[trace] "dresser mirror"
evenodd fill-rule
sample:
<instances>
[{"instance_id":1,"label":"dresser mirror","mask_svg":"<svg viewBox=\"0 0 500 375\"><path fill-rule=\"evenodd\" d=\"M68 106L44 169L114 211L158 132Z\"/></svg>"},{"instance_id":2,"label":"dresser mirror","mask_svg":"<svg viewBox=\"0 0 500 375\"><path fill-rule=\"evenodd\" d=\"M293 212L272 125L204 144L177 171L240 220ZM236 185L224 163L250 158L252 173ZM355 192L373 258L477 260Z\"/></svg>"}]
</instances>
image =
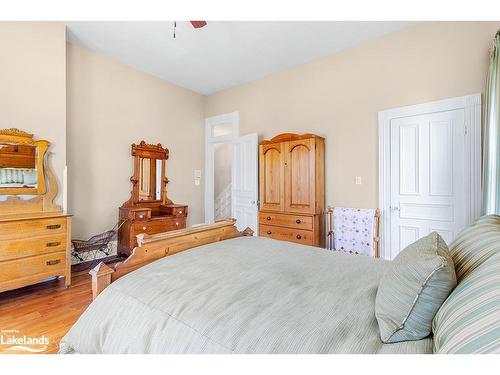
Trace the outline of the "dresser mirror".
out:
<instances>
[{"instance_id":1,"label":"dresser mirror","mask_svg":"<svg viewBox=\"0 0 500 375\"><path fill-rule=\"evenodd\" d=\"M0 131L0 195L43 195L46 191L44 167L44 159L45 153L48 147L48 142L44 140L33 141L33 135L17 129L5 129Z\"/></svg>"},{"instance_id":2,"label":"dresser mirror","mask_svg":"<svg viewBox=\"0 0 500 375\"><path fill-rule=\"evenodd\" d=\"M139 160L139 179L138 183L139 187L139 201L157 201L161 200L161 187L163 178L162 173L162 160L160 159L145 158L141 157Z\"/></svg>"}]
</instances>

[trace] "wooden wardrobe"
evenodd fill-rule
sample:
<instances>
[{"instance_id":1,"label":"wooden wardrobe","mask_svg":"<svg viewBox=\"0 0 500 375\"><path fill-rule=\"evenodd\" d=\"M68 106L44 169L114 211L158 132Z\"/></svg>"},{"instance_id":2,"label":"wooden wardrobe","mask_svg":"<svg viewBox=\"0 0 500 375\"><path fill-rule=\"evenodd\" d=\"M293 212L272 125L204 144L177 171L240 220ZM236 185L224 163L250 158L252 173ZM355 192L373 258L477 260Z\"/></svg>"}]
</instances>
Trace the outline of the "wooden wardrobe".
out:
<instances>
[{"instance_id":1,"label":"wooden wardrobe","mask_svg":"<svg viewBox=\"0 0 500 375\"><path fill-rule=\"evenodd\" d=\"M259 147L259 188L260 192L259 235L261 236L315 246L323 247L323 221L322 216L324 208L324 138L311 134L297 134L285 133L268 140L261 141Z\"/></svg>"}]
</instances>

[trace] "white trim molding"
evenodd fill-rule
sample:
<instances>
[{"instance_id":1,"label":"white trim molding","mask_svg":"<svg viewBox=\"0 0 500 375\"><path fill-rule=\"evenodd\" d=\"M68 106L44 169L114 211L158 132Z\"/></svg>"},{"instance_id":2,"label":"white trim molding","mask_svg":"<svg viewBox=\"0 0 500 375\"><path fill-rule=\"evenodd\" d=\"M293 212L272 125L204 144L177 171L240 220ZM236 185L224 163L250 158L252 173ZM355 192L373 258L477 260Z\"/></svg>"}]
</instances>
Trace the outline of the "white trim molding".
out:
<instances>
[{"instance_id":1,"label":"white trim molding","mask_svg":"<svg viewBox=\"0 0 500 375\"><path fill-rule=\"evenodd\" d=\"M205 119L205 192L204 197L205 215L205 223L212 223L214 219L214 153L213 148L215 143L232 142L239 137L239 111L228 113L210 117ZM219 136L213 136L213 130L216 125L227 125L231 123L232 129L231 133Z\"/></svg>"},{"instance_id":2,"label":"white trim molding","mask_svg":"<svg viewBox=\"0 0 500 375\"><path fill-rule=\"evenodd\" d=\"M481 134L481 93L452 98L420 104L384 110L378 113L379 142L379 206L381 210L380 231L381 235L380 242L380 257L389 259L387 251L389 247L388 241L390 237L391 215L388 214L391 196L390 169L391 158L390 147L391 121L398 118L420 115L459 109L464 109L465 135L465 178L467 182L465 195L467 203L466 212L467 225L471 223L479 216L481 208L481 145L482 141Z\"/></svg>"}]
</instances>

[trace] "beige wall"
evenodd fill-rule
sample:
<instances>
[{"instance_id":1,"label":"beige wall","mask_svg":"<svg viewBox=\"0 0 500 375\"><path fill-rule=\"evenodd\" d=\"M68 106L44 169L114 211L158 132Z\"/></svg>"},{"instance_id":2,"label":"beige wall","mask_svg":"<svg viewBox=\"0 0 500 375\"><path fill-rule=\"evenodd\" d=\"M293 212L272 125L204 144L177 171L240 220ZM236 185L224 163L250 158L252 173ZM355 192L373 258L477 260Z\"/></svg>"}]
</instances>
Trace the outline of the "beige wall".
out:
<instances>
[{"instance_id":1,"label":"beige wall","mask_svg":"<svg viewBox=\"0 0 500 375\"><path fill-rule=\"evenodd\" d=\"M66 162L66 54L65 29L64 24L57 22L0 22L0 129L14 127L33 133L36 139L45 139L51 142L51 154L50 161L59 182L59 194L55 202L62 205L62 187L63 173Z\"/></svg>"},{"instance_id":2,"label":"beige wall","mask_svg":"<svg viewBox=\"0 0 500 375\"><path fill-rule=\"evenodd\" d=\"M240 134L257 132L261 138L268 138L282 132L311 132L326 137L326 195L327 205L376 207L378 200L378 152L377 113L381 110L484 91L488 57L488 48L495 33L500 26L500 22L488 23L469 22L465 23L425 23L375 39L360 45L297 67L285 70L246 84L208 96L205 105L205 116L210 116L240 110ZM362 185L355 185L355 176L362 176Z\"/></svg>"},{"instance_id":3,"label":"beige wall","mask_svg":"<svg viewBox=\"0 0 500 375\"><path fill-rule=\"evenodd\" d=\"M177 203L189 204L190 223L200 223L203 219L203 186L194 186L193 169L202 169L204 163L203 96L161 80L82 48L67 44L68 138L69 209L74 215L74 237L84 237L101 232L113 226L117 222L118 207L129 198L131 189L130 177L133 172L129 145L144 140L149 143L161 143L170 150L170 158L167 163L167 175L171 181L167 187L169 197Z\"/></svg>"},{"instance_id":4,"label":"beige wall","mask_svg":"<svg viewBox=\"0 0 500 375\"><path fill-rule=\"evenodd\" d=\"M69 181L69 209L74 215L74 236L83 237L105 230L116 222L118 207L129 197L132 168L130 144L143 139L149 142L160 142L170 149L171 157L167 166L169 196L176 202L190 204L190 223L203 221L203 186L194 186L193 169L202 169L204 162L203 118L239 110L241 133L258 132L262 139L283 132L312 132L326 137L327 204L372 207L377 205L377 112L384 109L484 91L489 44L500 23L425 23L379 38L315 61L276 73L255 81L205 97L161 80L82 48L65 43L65 26L56 22L0 22L0 128L19 127L51 141L55 171L61 185L67 150ZM354 185L354 176L363 176L363 185Z\"/></svg>"}]
</instances>

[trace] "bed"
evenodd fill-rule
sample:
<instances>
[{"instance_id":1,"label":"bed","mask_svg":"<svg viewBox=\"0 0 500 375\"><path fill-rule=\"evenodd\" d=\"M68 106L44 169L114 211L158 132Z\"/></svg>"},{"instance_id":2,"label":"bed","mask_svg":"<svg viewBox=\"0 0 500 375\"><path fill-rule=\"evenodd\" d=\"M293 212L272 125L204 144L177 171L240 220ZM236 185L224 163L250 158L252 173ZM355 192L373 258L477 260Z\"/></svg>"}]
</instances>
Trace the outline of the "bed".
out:
<instances>
[{"instance_id":1,"label":"bed","mask_svg":"<svg viewBox=\"0 0 500 375\"><path fill-rule=\"evenodd\" d=\"M60 353L275 353L288 354L313 353L500 353L500 225L500 216L488 215L480 218L462 231L449 246L458 284L442 304L432 320L432 333L425 339L388 344L382 343L375 313L375 301L380 279L385 269L392 265L389 261L335 252L298 244L251 236L251 230L238 232L233 220L144 237L127 260L110 268L102 263L91 271L94 301L60 342Z\"/></svg>"},{"instance_id":2,"label":"bed","mask_svg":"<svg viewBox=\"0 0 500 375\"><path fill-rule=\"evenodd\" d=\"M156 260L127 273L105 287L60 343L60 353L432 353L432 338L393 344L383 344L380 339L374 308L378 282L388 262L380 259L343 254L308 246L258 237L238 237L206 244Z\"/></svg>"}]
</instances>

